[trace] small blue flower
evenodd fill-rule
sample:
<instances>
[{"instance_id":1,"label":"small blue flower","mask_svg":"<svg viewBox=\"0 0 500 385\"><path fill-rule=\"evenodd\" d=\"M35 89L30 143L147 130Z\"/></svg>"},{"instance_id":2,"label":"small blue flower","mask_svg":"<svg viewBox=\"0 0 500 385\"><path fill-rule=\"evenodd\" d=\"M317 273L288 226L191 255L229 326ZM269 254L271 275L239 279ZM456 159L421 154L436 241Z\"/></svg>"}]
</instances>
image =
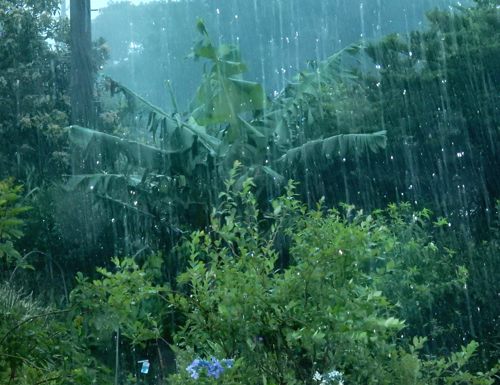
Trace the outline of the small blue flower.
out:
<instances>
[{"instance_id":1,"label":"small blue flower","mask_svg":"<svg viewBox=\"0 0 500 385\"><path fill-rule=\"evenodd\" d=\"M196 359L192 361L192 362L186 369L190 375L193 379L198 379L199 377L199 373L198 371L201 366L203 366L203 360L197 359Z\"/></svg>"},{"instance_id":2,"label":"small blue flower","mask_svg":"<svg viewBox=\"0 0 500 385\"><path fill-rule=\"evenodd\" d=\"M192 361L191 364L186 367L186 370L189 374L195 380L199 378L201 373L206 370L206 376L211 377L218 379L223 372L227 368L231 368L234 364L234 360L230 359L225 359L220 361L214 357L211 357L210 361L197 358Z\"/></svg>"},{"instance_id":3,"label":"small blue flower","mask_svg":"<svg viewBox=\"0 0 500 385\"><path fill-rule=\"evenodd\" d=\"M207 375L216 378L217 380L224 371L224 369L220 362L217 359L212 357L211 360L210 366L208 367L208 371Z\"/></svg>"}]
</instances>

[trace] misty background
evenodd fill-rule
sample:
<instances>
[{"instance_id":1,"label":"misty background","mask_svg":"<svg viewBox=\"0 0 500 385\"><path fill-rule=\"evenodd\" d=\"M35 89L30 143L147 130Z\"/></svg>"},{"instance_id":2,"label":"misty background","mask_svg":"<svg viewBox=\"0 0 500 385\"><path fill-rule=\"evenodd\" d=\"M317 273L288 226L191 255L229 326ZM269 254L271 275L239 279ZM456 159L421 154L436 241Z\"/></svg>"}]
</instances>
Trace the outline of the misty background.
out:
<instances>
[{"instance_id":1,"label":"misty background","mask_svg":"<svg viewBox=\"0 0 500 385\"><path fill-rule=\"evenodd\" d=\"M453 0L246 0L203 0L134 2L128 1L109 2L93 0L93 39L104 37L111 56L104 68L104 73L134 90L144 97L164 108L171 108L170 96L164 82L170 81L181 108L186 108L198 85L203 71L202 64L186 58L197 35L195 25L198 18L204 19L212 39L219 43L230 43L240 46L244 61L249 69L245 79L261 82L269 94L281 90L293 76L306 67L309 60L321 60L352 43L379 38L390 33L407 33L425 26L425 13L436 7L442 8L460 6L460 2Z\"/></svg>"}]
</instances>

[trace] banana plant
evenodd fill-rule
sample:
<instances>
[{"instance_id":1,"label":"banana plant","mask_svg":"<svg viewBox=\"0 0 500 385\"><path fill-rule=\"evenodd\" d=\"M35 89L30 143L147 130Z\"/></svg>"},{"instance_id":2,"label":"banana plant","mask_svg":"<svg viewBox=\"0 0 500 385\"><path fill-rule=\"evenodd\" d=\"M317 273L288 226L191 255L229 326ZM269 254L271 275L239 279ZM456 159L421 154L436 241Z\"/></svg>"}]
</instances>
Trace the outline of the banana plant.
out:
<instances>
[{"instance_id":1,"label":"banana plant","mask_svg":"<svg viewBox=\"0 0 500 385\"><path fill-rule=\"evenodd\" d=\"M324 167L331 165L339 154L377 152L386 146L386 131L371 133L346 133L336 132L334 136L321 134L314 137L303 133L307 128L328 120L328 103L334 103L331 91L336 85L354 79L343 63L344 55L358 53L360 46L352 46L315 65L309 70L300 72L284 91L274 99L267 98L261 85L242 79L247 69L241 58L238 48L231 45L216 46L211 40L202 20L196 25L201 37L192 50L191 57L197 60L205 60L209 64L187 114L176 111L169 113L149 102L122 84L108 78L111 94L124 94L130 108L148 113L146 127L151 139L148 144L82 127L72 126L68 128L70 140L82 155L84 164L96 164L101 160L107 160L107 167L97 172L91 167L87 173L70 176L67 187L70 191L81 187L127 210L161 219L169 212L171 224L175 215L192 218L193 213L208 213L216 202L219 189L235 160L243 165L242 180L251 175L262 189L284 182L290 170L311 158ZM325 132L335 131L335 126Z\"/></svg>"}]
</instances>

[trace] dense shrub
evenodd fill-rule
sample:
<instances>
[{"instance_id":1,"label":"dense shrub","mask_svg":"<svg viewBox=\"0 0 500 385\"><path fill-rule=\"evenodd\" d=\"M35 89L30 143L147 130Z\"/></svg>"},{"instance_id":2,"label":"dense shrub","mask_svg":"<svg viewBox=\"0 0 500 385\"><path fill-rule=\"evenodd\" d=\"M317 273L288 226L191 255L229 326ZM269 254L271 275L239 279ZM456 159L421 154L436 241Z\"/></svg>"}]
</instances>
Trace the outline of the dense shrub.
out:
<instances>
[{"instance_id":1,"label":"dense shrub","mask_svg":"<svg viewBox=\"0 0 500 385\"><path fill-rule=\"evenodd\" d=\"M181 372L172 378L180 383L190 376L184 369L194 358L235 358L237 366L226 370L227 383L283 384L314 383L314 377L328 380L328 372L337 371L343 375L330 383L373 384L458 384L465 383L492 384L491 373L473 375L464 368L478 345L472 342L447 358L438 359L425 356L422 352L427 339L415 337L408 343L404 337L405 329L412 329L399 316L404 315L414 318L418 310L418 301L433 301L455 288L465 279L453 265L447 266L444 261L453 259L452 254L435 246L425 233L414 240L414 244L403 244L406 228L410 227L397 212L398 207L391 207L384 220L355 211L349 206L344 213L334 210L325 211L320 205L316 210L307 210L294 197L291 185L287 195L273 201L273 213L263 215L257 208L251 180L247 180L239 193L234 188L234 177L227 182L228 192L223 194L223 204L213 213L209 230L194 232L184 248L189 256L189 269L178 278L185 291L171 294L171 300L185 317L185 322L175 337ZM291 264L283 270L276 269L277 255L274 246L276 238L283 235L291 239ZM414 272L413 260L417 244L423 258L420 272ZM413 216L415 222L426 220L425 213ZM399 302L396 307L388 298ZM416 286L407 291L408 284ZM204 381L214 381L207 376Z\"/></svg>"}]
</instances>

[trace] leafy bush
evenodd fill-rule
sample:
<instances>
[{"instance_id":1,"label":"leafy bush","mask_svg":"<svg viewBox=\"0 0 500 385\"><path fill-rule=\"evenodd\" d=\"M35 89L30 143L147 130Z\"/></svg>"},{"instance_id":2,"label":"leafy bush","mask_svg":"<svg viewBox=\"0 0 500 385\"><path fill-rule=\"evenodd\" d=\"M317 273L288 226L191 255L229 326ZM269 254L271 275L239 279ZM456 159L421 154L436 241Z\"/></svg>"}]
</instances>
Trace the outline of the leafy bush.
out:
<instances>
[{"instance_id":1,"label":"leafy bush","mask_svg":"<svg viewBox=\"0 0 500 385\"><path fill-rule=\"evenodd\" d=\"M102 278L91 281L84 277L80 272L77 276L77 286L72 292L70 298L78 313L75 317L74 322L80 333L91 345L95 345L100 339L109 340L112 334L119 331L122 335L130 340L133 345L141 345L148 340L161 337L160 327L157 323L157 319L162 318L151 314L151 309L159 309L158 304L152 306L151 302L160 298L165 288L150 283L151 277L131 258L122 259L114 258L115 272L102 268L96 269Z\"/></svg>"},{"instance_id":2,"label":"leafy bush","mask_svg":"<svg viewBox=\"0 0 500 385\"><path fill-rule=\"evenodd\" d=\"M236 188L236 173L233 169L220 208L212 214L210 229L195 232L183 247L189 254L189 268L178 279L185 291L172 293L171 300L185 317L185 322L175 336L180 372L171 378L174 383L187 383L192 380L184 369L193 358L224 357L236 359L236 366L227 377L227 383L241 382L247 384L282 384L311 383L335 371L343 375L334 381L356 384L460 384L464 383L493 384L492 373L473 375L463 368L477 347L473 342L448 358L423 358L421 353L425 340L416 338L408 345L399 337L407 325L399 317L402 306L394 306L386 297L391 295L396 299L414 299L404 289L408 282L416 283L440 265L440 258L426 260L422 277L410 273L411 257L401 261L402 240L394 229L403 226L396 215L385 222L349 209L343 214L335 210L326 211L320 206L315 210L308 210L294 198L293 185L289 185L287 194L272 202L273 212L264 215L257 209L252 180L246 180L239 192ZM276 237L286 235L293 241L290 251L291 265L282 270L275 267L279 256L274 247ZM452 287L460 277L440 276L444 287ZM438 279L430 277L432 291Z\"/></svg>"},{"instance_id":3,"label":"leafy bush","mask_svg":"<svg viewBox=\"0 0 500 385\"><path fill-rule=\"evenodd\" d=\"M162 295L167 288L153 283L158 276L161 263L159 255L152 256L140 267L133 258L113 259L114 269L98 268L100 279L89 280L81 273L77 273L77 285L70 295L73 313L73 324L75 336L81 345L87 347L91 353L88 358L98 360L100 371L96 374L98 381L111 382L111 368L114 364L115 382L122 378L126 372L133 382L132 374L137 364L136 352L147 352L148 344L154 344L160 366L163 368L165 364L157 341L163 340L161 321L164 317L166 308L160 306L166 298ZM109 353L111 347L114 351L115 355Z\"/></svg>"},{"instance_id":4,"label":"leafy bush","mask_svg":"<svg viewBox=\"0 0 500 385\"><path fill-rule=\"evenodd\" d=\"M443 325L443 318L450 317L449 312L457 311L453 305L462 302L457 297L463 296L463 288L467 280L468 273L466 268L455 252L443 244L443 235L448 231L448 223L444 218L440 218L433 222L431 212L426 209L415 211L409 203L403 203L399 205L392 204L385 210L376 210L373 214L376 225L386 227L393 236L391 253L373 267L378 271L374 276L380 289L387 295L391 302L397 305L400 316L409 322L404 334L409 335L409 340L420 334L431 336L431 343L435 339L443 337L447 325ZM446 301L452 306L442 306ZM452 316L447 321L451 322Z\"/></svg>"}]
</instances>

